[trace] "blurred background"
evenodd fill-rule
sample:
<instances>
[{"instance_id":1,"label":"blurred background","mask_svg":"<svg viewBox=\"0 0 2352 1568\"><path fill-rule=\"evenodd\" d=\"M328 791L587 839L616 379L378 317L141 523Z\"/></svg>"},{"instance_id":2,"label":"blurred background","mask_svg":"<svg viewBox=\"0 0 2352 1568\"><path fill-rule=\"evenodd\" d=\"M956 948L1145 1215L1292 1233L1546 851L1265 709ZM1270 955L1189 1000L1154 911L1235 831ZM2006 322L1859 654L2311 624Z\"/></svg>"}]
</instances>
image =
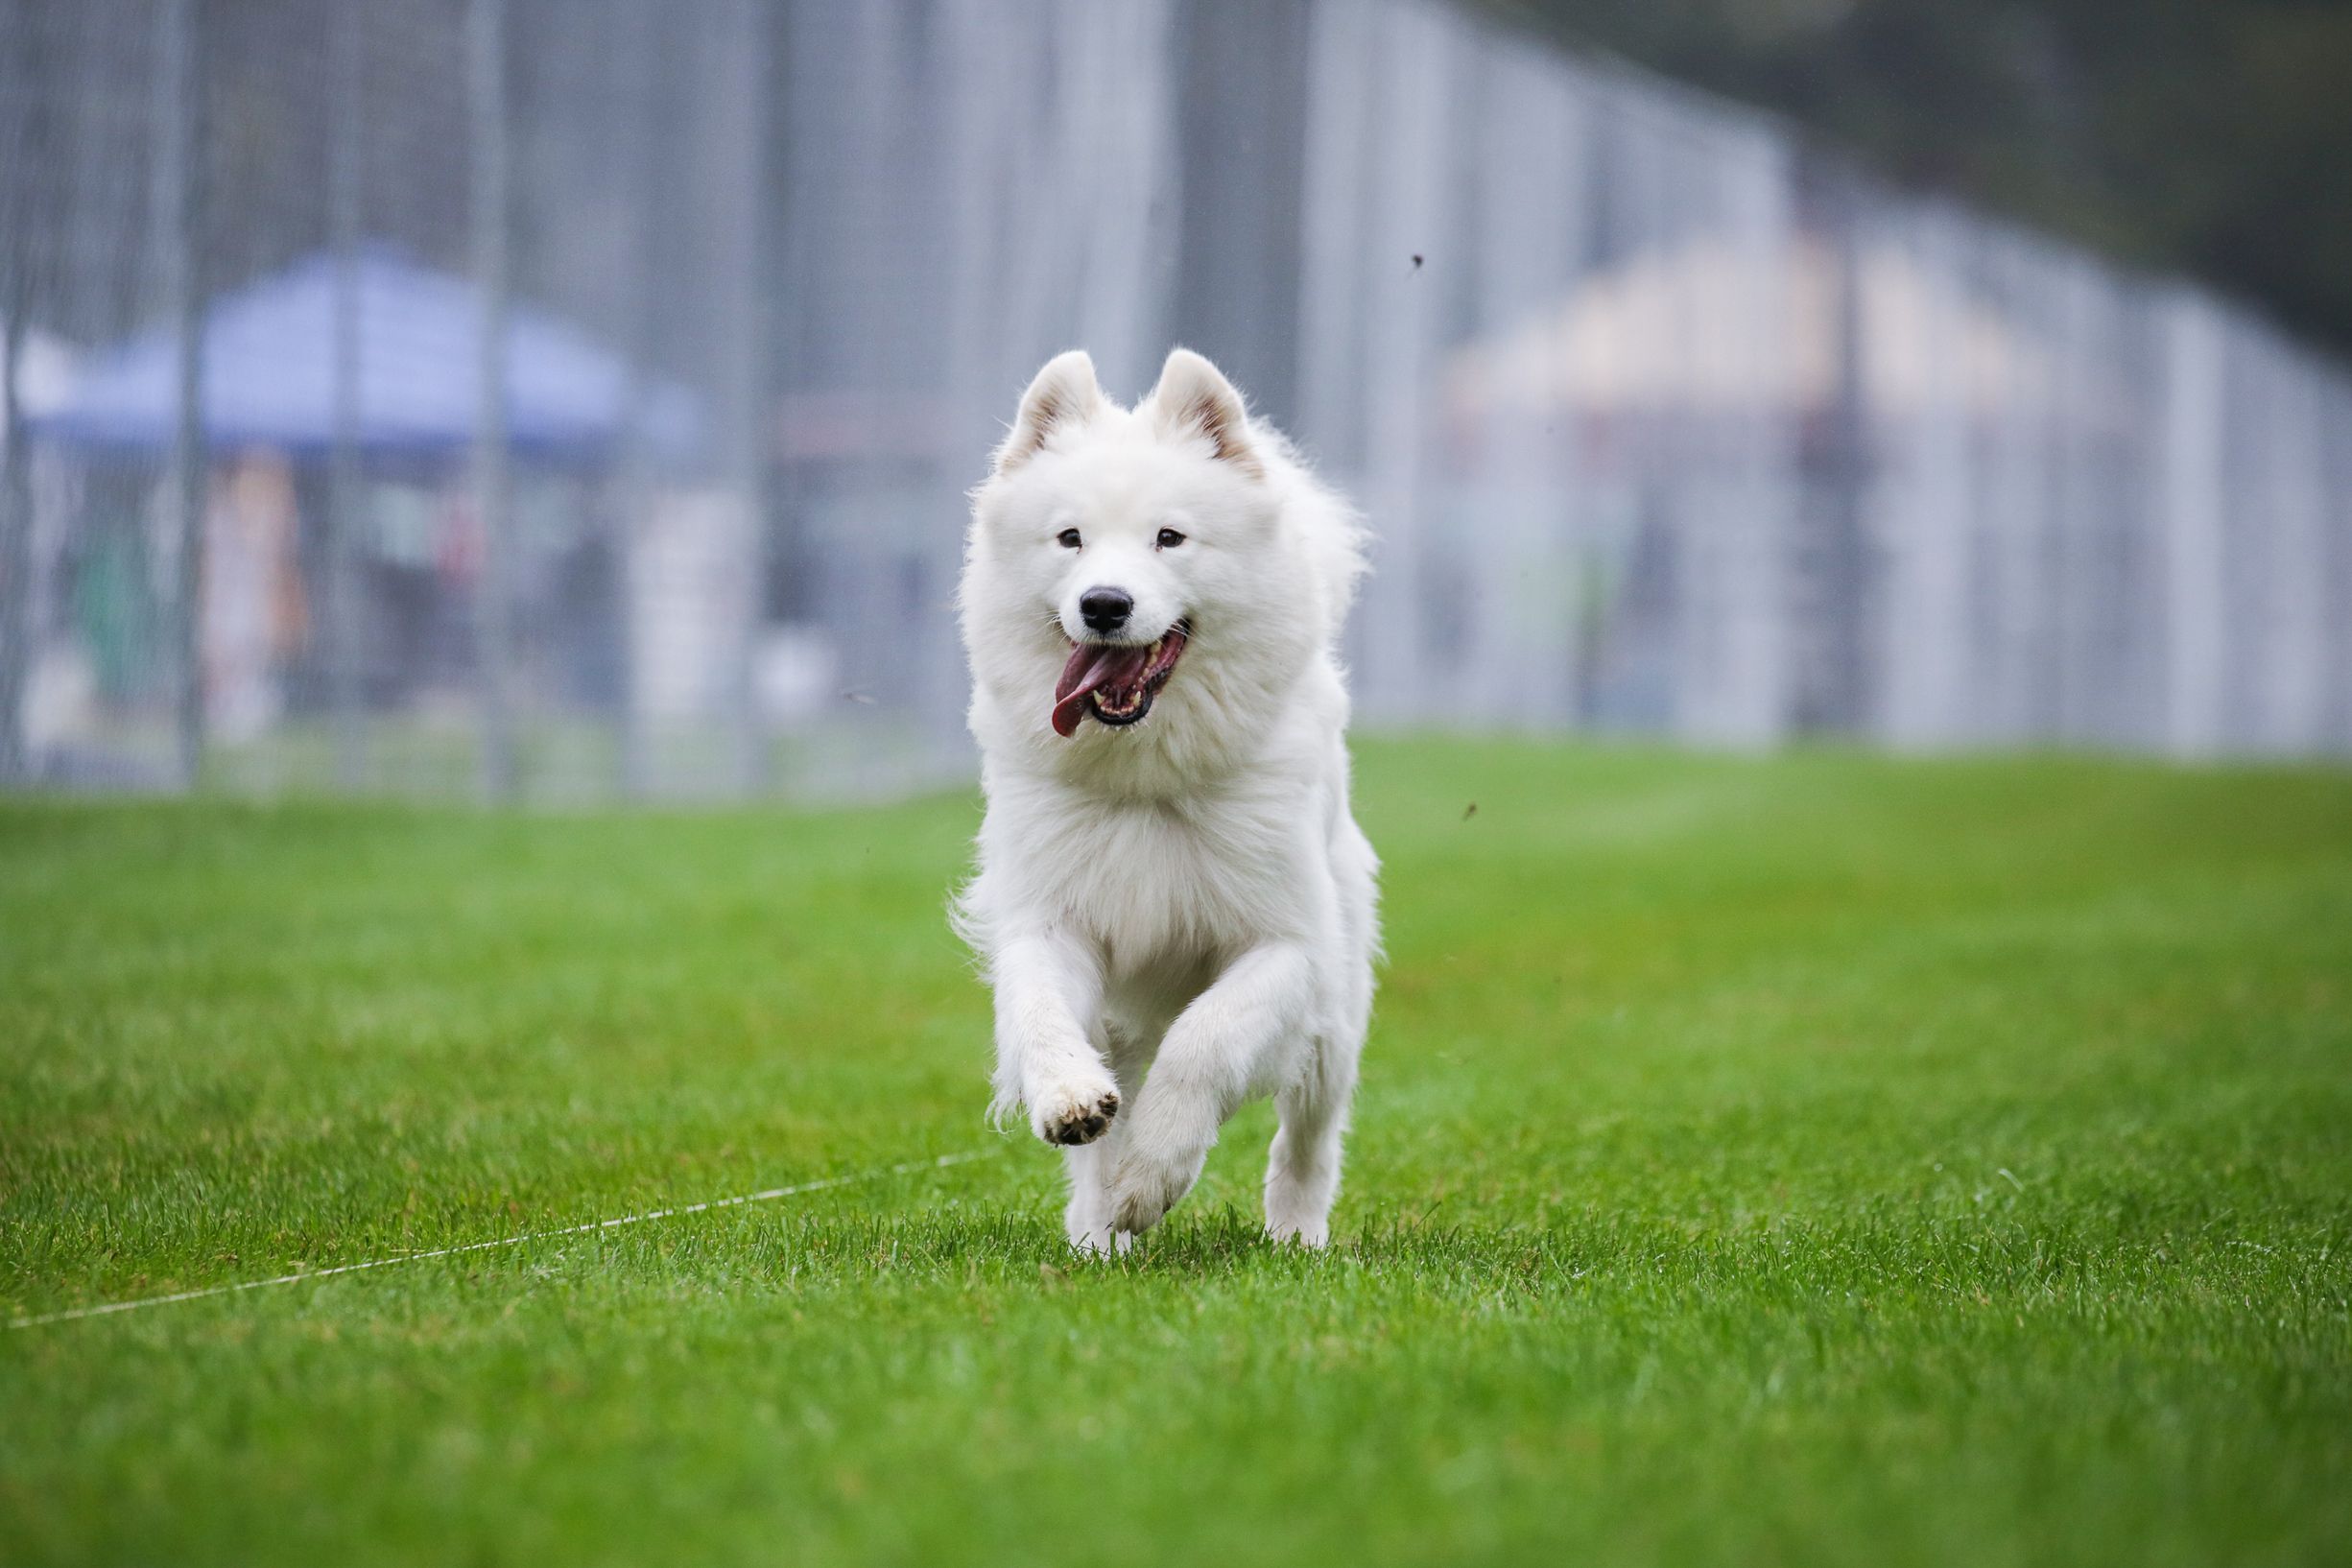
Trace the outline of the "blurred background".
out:
<instances>
[{"instance_id":1,"label":"blurred background","mask_svg":"<svg viewBox=\"0 0 2352 1568\"><path fill-rule=\"evenodd\" d=\"M1171 343L1207 351L1367 510L1379 543L1349 652L1366 725L1648 734L1739 748L1818 735L1907 749L2059 745L2176 755L2352 753L2352 157L2341 107L2352 32L2340 8L2294 4L1764 0L1664 8L1584 0L0 0L0 781L38 789L325 790L530 800L877 796L968 775L952 607L967 489L1037 364L1082 344L1123 400L1143 392Z\"/></svg>"}]
</instances>

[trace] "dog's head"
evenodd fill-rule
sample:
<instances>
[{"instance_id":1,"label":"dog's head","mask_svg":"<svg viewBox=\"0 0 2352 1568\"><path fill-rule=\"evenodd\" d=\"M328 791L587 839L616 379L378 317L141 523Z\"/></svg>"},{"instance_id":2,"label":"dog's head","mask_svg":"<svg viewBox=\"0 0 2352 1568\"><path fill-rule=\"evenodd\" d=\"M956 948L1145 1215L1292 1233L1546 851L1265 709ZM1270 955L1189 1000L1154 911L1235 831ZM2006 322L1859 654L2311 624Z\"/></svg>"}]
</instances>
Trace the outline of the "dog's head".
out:
<instances>
[{"instance_id":1,"label":"dog's head","mask_svg":"<svg viewBox=\"0 0 2352 1568\"><path fill-rule=\"evenodd\" d=\"M1251 687L1286 680L1318 646L1321 596L1301 555L1283 535L1273 438L1254 432L1240 394L1206 358L1180 348L1168 357L1156 389L1130 411L1105 396L1088 355L1075 350L1050 361L1030 386L987 480L977 491L962 599L966 641L977 678L1004 710L1041 735L1045 723L1064 741L1142 725L1159 706L1163 729L1200 710L1212 685L1221 708L1237 677Z\"/></svg>"}]
</instances>

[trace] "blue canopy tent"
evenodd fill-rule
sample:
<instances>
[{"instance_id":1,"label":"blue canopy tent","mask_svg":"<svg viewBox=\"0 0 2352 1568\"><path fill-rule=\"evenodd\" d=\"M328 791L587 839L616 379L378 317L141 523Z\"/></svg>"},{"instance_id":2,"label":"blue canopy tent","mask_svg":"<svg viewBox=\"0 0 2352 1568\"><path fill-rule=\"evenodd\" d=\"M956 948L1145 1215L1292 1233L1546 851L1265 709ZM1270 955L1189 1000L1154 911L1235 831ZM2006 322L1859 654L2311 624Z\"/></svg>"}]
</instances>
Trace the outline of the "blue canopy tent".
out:
<instances>
[{"instance_id":1,"label":"blue canopy tent","mask_svg":"<svg viewBox=\"0 0 2352 1568\"><path fill-rule=\"evenodd\" d=\"M481 304L473 283L416 264L388 249L370 246L354 258L358 327L355 445L366 458L428 462L461 457L475 438L479 397ZM201 402L208 444L221 451L266 445L302 457L322 456L333 444L336 421L338 267L333 256L320 252L213 302L205 321ZM510 444L518 455L554 463L593 463L614 455L629 437L632 412L647 451L671 460L688 455L699 439L700 416L690 392L669 383L633 387L629 366L558 317L519 304L507 311L506 360ZM177 349L171 332L157 328L85 357L61 399L28 422L37 435L92 455L156 451L170 446L176 420Z\"/></svg>"}]
</instances>

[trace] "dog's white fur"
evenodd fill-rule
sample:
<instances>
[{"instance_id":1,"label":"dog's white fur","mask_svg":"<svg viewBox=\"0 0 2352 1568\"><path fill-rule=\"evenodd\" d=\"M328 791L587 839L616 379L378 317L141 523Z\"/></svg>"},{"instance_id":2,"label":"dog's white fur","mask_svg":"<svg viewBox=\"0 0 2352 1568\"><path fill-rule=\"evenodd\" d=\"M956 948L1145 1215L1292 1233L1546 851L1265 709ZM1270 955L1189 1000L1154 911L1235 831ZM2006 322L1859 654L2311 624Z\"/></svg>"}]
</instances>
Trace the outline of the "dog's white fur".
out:
<instances>
[{"instance_id":1,"label":"dog's white fur","mask_svg":"<svg viewBox=\"0 0 2352 1568\"><path fill-rule=\"evenodd\" d=\"M986 801L975 876L960 897L956 919L995 988L995 1114L1024 1104L1036 1135L1066 1146L1070 1242L1104 1250L1154 1224L1195 1183L1223 1124L1245 1100L1272 1094L1280 1114L1265 1185L1266 1224L1273 1237L1323 1245L1371 1000L1376 944L1375 855L1350 814L1346 695L1335 647L1363 565L1358 520L1203 357L1176 349L1149 398L1126 411L1105 396L1084 352L1062 353L1037 374L973 505L960 601ZM1143 722L1119 729L1086 718L1066 740L1050 725L1057 678L1085 629L1079 598L1097 585L1125 588L1135 606L1118 641L1149 644L1184 620L1191 642Z\"/></svg>"}]
</instances>

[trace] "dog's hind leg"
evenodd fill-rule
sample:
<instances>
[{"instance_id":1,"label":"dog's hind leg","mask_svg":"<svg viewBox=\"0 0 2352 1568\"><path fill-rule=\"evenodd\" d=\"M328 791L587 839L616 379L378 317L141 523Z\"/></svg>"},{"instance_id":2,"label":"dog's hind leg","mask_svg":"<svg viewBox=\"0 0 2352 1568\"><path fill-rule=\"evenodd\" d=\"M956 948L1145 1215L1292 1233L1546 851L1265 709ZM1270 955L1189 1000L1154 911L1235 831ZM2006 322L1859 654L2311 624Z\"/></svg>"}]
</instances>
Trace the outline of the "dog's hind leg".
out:
<instances>
[{"instance_id":1,"label":"dog's hind leg","mask_svg":"<svg viewBox=\"0 0 2352 1568\"><path fill-rule=\"evenodd\" d=\"M1171 1024L1122 1128L1111 1178L1113 1222L1119 1231L1141 1232L1158 1222L1195 1184L1222 1125L1253 1088L1271 1087L1283 1046L1303 1036L1314 1010L1315 983L1308 953L1295 943L1269 943L1245 953L1186 1007Z\"/></svg>"},{"instance_id":2,"label":"dog's hind leg","mask_svg":"<svg viewBox=\"0 0 2352 1568\"><path fill-rule=\"evenodd\" d=\"M1082 1252L1102 1254L1130 1250L1134 1236L1118 1232L1114 1224L1110 1176L1128 1130L1128 1123L1115 1120L1100 1138L1090 1143L1064 1147L1063 1153L1069 1192L1064 1229L1071 1247ZM1130 1101L1146 1065L1128 1034L1123 1034L1105 1020L1097 1024L1090 1036L1115 1075L1121 1093Z\"/></svg>"},{"instance_id":3,"label":"dog's hind leg","mask_svg":"<svg viewBox=\"0 0 2352 1568\"><path fill-rule=\"evenodd\" d=\"M1090 1144L1066 1148L1063 1152L1070 1193L1065 1213L1065 1232L1071 1247L1084 1253L1103 1254L1130 1249L1134 1238L1114 1232L1109 1178L1118 1139L1116 1127L1108 1136Z\"/></svg>"},{"instance_id":4,"label":"dog's hind leg","mask_svg":"<svg viewBox=\"0 0 2352 1568\"><path fill-rule=\"evenodd\" d=\"M1314 1039L1301 1077L1276 1094L1279 1127L1271 1146L1265 1186L1267 1230L1274 1239L1321 1247L1327 1242L1329 1214L1340 1183L1342 1150L1372 1007L1374 960L1377 953L1376 856L1351 819L1342 815L1334 829L1333 861L1345 964L1332 976L1341 986L1333 1032Z\"/></svg>"},{"instance_id":5,"label":"dog's hind leg","mask_svg":"<svg viewBox=\"0 0 2352 1568\"><path fill-rule=\"evenodd\" d=\"M1300 1081L1277 1094L1278 1128L1271 1148L1264 1195L1267 1230L1273 1239L1320 1247L1328 1239L1328 1217L1339 1188L1343 1139L1356 1079L1361 1037L1341 1041L1318 1041L1307 1072Z\"/></svg>"}]
</instances>

